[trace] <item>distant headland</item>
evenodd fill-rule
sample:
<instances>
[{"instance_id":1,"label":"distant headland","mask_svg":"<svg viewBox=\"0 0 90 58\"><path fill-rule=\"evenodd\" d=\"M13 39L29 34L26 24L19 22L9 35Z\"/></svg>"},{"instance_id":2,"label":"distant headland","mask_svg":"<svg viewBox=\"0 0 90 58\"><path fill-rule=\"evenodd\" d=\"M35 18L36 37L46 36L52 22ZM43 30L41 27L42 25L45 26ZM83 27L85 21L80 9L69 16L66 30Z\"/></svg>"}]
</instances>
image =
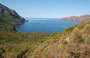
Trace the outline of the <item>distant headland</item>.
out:
<instances>
[{"instance_id":1,"label":"distant headland","mask_svg":"<svg viewBox=\"0 0 90 58\"><path fill-rule=\"evenodd\" d=\"M90 15L86 14L87 15L78 16L74 16L61 18L62 20L66 20L75 21L85 21L86 19L90 19Z\"/></svg>"}]
</instances>

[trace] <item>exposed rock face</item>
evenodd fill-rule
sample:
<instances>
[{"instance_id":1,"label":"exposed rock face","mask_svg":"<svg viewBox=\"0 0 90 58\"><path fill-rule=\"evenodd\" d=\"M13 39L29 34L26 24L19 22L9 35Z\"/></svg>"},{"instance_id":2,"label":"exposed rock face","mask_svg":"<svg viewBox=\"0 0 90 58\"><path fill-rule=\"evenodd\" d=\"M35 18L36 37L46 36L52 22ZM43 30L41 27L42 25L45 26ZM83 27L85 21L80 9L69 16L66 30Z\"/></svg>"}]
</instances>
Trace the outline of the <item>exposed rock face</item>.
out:
<instances>
[{"instance_id":1,"label":"exposed rock face","mask_svg":"<svg viewBox=\"0 0 90 58\"><path fill-rule=\"evenodd\" d=\"M62 18L60 19L65 20L77 21L83 21L87 19L90 19L90 15L86 14L88 15L78 16L74 16Z\"/></svg>"},{"instance_id":2,"label":"exposed rock face","mask_svg":"<svg viewBox=\"0 0 90 58\"><path fill-rule=\"evenodd\" d=\"M23 24L26 20L17 13L16 11L12 10L5 6L0 3L0 21L4 21L4 23L15 24L13 25Z\"/></svg>"}]
</instances>

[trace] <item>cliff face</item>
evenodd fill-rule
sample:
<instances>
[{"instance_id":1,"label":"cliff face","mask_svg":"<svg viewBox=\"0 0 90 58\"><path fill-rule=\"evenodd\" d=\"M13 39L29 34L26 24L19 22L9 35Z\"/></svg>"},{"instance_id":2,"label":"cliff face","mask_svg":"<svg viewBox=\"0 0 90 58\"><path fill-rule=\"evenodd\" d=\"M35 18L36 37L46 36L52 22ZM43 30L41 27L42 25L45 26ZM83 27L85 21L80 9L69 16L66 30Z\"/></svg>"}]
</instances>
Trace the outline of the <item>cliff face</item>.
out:
<instances>
[{"instance_id":1,"label":"cliff face","mask_svg":"<svg viewBox=\"0 0 90 58\"><path fill-rule=\"evenodd\" d=\"M25 19L19 15L16 11L12 10L5 6L1 4L0 5L0 22L2 22L3 20L4 24L6 23L16 25L23 24L25 21Z\"/></svg>"},{"instance_id":2,"label":"cliff face","mask_svg":"<svg viewBox=\"0 0 90 58\"><path fill-rule=\"evenodd\" d=\"M83 21L87 19L90 19L90 15L85 15L81 16L74 16L61 18L62 20L66 20L77 21Z\"/></svg>"}]
</instances>

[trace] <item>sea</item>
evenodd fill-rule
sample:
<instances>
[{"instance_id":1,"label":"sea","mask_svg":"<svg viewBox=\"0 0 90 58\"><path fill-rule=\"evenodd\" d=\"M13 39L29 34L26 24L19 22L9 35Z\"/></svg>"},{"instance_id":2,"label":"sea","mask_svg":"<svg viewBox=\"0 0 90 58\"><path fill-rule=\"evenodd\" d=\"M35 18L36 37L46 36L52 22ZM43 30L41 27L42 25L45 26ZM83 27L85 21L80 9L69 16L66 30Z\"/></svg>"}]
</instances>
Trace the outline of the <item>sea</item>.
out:
<instances>
[{"instance_id":1,"label":"sea","mask_svg":"<svg viewBox=\"0 0 90 58\"><path fill-rule=\"evenodd\" d=\"M64 20L57 18L27 18L25 19L29 21L21 25L18 25L16 28L18 32L23 33L27 33L40 32L44 32L48 34L52 34L54 32L61 32L67 28L81 23L82 22L76 21L72 21Z\"/></svg>"}]
</instances>

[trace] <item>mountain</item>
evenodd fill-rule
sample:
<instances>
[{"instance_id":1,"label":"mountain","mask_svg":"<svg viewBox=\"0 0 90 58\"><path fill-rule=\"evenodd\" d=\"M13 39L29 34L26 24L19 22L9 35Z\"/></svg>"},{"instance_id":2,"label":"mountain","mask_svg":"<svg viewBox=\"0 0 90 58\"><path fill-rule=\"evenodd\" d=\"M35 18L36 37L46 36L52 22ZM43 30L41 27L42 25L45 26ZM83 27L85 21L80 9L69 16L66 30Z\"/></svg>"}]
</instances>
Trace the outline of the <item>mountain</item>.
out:
<instances>
[{"instance_id":1,"label":"mountain","mask_svg":"<svg viewBox=\"0 0 90 58\"><path fill-rule=\"evenodd\" d=\"M1 25L3 21L5 25L5 23L16 25L17 25L25 23L26 20L22 17L15 11L11 9L10 9L2 4L0 2L0 23Z\"/></svg>"},{"instance_id":2,"label":"mountain","mask_svg":"<svg viewBox=\"0 0 90 58\"><path fill-rule=\"evenodd\" d=\"M86 19L90 19L90 15L86 14L87 15L79 16L74 16L61 18L62 20L66 20L77 21L85 21Z\"/></svg>"}]
</instances>

